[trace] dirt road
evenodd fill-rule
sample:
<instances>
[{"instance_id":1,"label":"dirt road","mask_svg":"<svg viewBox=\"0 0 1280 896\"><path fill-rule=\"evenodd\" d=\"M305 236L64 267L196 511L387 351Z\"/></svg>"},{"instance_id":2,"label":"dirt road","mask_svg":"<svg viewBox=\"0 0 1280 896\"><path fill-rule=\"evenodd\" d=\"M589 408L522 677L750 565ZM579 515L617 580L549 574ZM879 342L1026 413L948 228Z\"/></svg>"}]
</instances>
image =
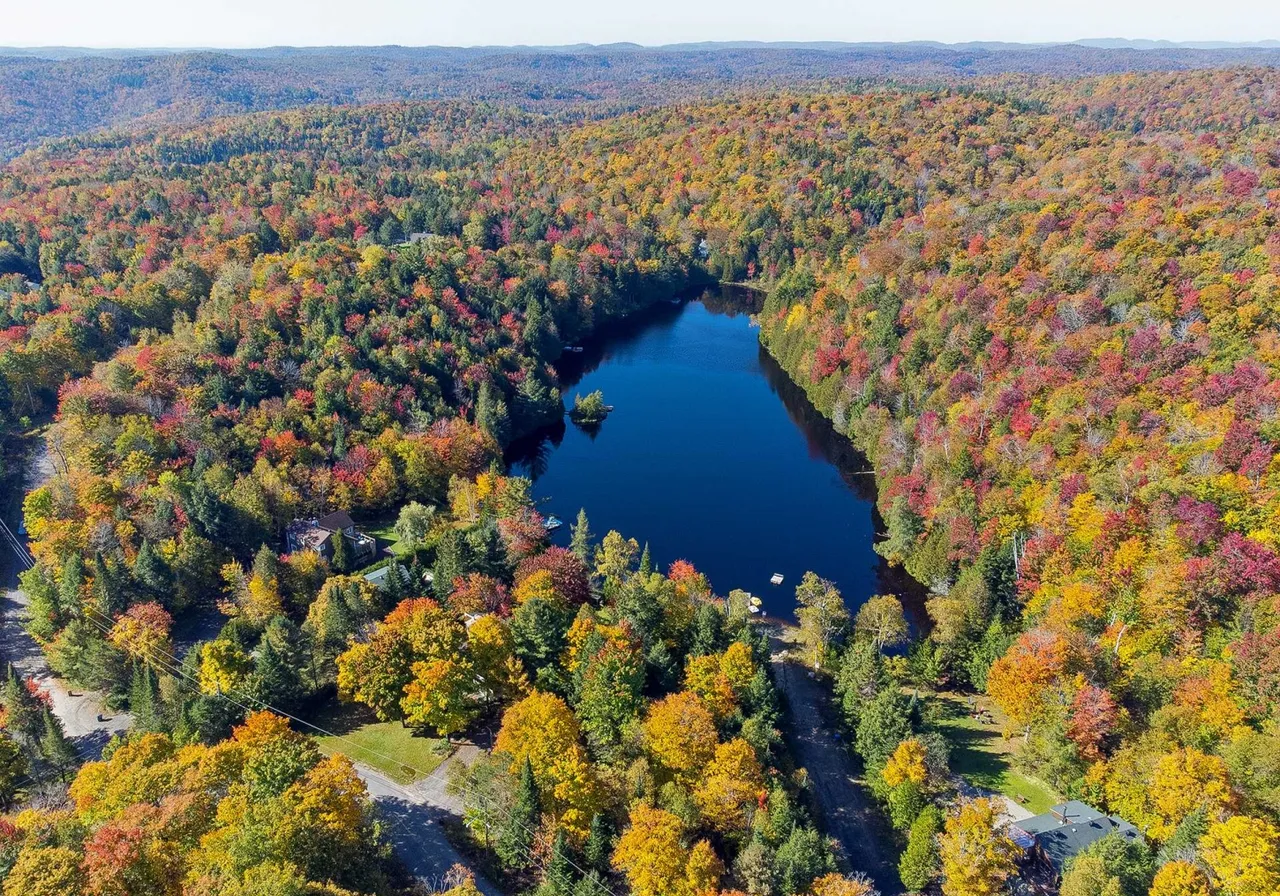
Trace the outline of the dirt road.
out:
<instances>
[{"instance_id":1,"label":"dirt road","mask_svg":"<svg viewBox=\"0 0 1280 896\"><path fill-rule=\"evenodd\" d=\"M810 669L785 655L789 647L787 632L777 630L772 638L775 680L787 703L786 731L796 762L808 770L824 831L838 842L849 870L867 874L883 896L904 892L897 873L897 851L890 828L874 803L874 799L861 779L859 765L840 739L829 688L825 683L810 676Z\"/></svg>"}]
</instances>

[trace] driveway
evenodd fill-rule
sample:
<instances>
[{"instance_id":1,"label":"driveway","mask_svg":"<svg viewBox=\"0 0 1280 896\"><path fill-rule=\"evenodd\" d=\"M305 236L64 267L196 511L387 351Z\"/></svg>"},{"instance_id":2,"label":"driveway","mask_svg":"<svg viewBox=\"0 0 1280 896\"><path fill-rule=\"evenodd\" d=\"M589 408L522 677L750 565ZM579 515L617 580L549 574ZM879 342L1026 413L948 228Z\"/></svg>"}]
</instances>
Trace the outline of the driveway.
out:
<instances>
[{"instance_id":1,"label":"driveway","mask_svg":"<svg viewBox=\"0 0 1280 896\"><path fill-rule=\"evenodd\" d=\"M470 869L468 861L454 848L445 835L442 822L461 815L461 803L445 791L449 764L458 762L469 763L477 752L476 748L463 746L427 778L408 785L396 784L374 769L359 762L354 764L384 818L387 835L402 862L410 872L432 890L444 888L447 873L455 864ZM476 886L484 896L503 896L502 892L477 872L473 871Z\"/></svg>"},{"instance_id":2,"label":"driveway","mask_svg":"<svg viewBox=\"0 0 1280 896\"><path fill-rule=\"evenodd\" d=\"M830 689L824 682L811 677L808 667L788 657L789 631L775 631L772 643L775 680L788 705L784 725L796 762L807 770L823 831L836 840L848 869L868 875L883 896L904 892L896 869L898 857L890 827L861 778L861 769L842 740L836 740L840 727L836 722Z\"/></svg>"}]
</instances>

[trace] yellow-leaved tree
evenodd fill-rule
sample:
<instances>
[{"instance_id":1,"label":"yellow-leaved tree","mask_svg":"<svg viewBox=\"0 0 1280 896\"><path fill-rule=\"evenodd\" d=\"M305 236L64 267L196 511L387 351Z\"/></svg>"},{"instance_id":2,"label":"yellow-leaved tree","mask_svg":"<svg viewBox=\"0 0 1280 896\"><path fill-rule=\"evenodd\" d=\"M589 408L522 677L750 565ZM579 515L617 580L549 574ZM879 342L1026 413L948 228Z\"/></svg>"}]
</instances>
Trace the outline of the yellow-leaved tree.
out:
<instances>
[{"instance_id":1,"label":"yellow-leaved tree","mask_svg":"<svg viewBox=\"0 0 1280 896\"><path fill-rule=\"evenodd\" d=\"M1157 870L1148 896L1211 896L1212 892L1207 875L1196 865L1187 861L1179 860L1166 863Z\"/></svg>"},{"instance_id":2,"label":"yellow-leaved tree","mask_svg":"<svg viewBox=\"0 0 1280 896\"><path fill-rule=\"evenodd\" d=\"M629 826L619 839L612 857L612 866L625 875L633 896L695 896L713 891L723 873L723 866L711 845L705 840L699 840L691 848L684 845L684 827L679 817L669 812L639 803L631 809Z\"/></svg>"},{"instance_id":3,"label":"yellow-leaved tree","mask_svg":"<svg viewBox=\"0 0 1280 896\"><path fill-rule=\"evenodd\" d=\"M1265 820L1244 816L1236 816L1212 825L1200 841L1200 854L1222 890L1234 896L1273 896L1280 891L1280 858L1277 853L1277 844L1280 840L1280 830Z\"/></svg>"},{"instance_id":4,"label":"yellow-leaved tree","mask_svg":"<svg viewBox=\"0 0 1280 896\"><path fill-rule=\"evenodd\" d=\"M927 758L927 751L923 743L918 739L910 738L899 743L887 762L882 772L885 782L891 787L895 787L905 782L909 782L919 785L924 785L928 777Z\"/></svg>"},{"instance_id":5,"label":"yellow-leaved tree","mask_svg":"<svg viewBox=\"0 0 1280 896\"><path fill-rule=\"evenodd\" d=\"M694 793L695 800L703 816L714 829L723 833L748 830L751 819L751 811L758 802L764 783L763 773L753 748L744 739L736 738L716 747L715 755Z\"/></svg>"},{"instance_id":6,"label":"yellow-leaved tree","mask_svg":"<svg viewBox=\"0 0 1280 896\"><path fill-rule=\"evenodd\" d=\"M695 694L685 691L670 695L652 705L644 723L645 740L650 751L661 765L672 772L678 779L691 780L702 773L715 754L718 736L713 715L701 698Z\"/></svg>"},{"instance_id":7,"label":"yellow-leaved tree","mask_svg":"<svg viewBox=\"0 0 1280 896\"><path fill-rule=\"evenodd\" d=\"M1000 819L1002 810L992 799L980 799L964 802L948 816L943 833L938 838L943 877L942 891L947 896L993 896L1004 891L1005 883L1016 869L1017 847L1004 831Z\"/></svg>"},{"instance_id":8,"label":"yellow-leaved tree","mask_svg":"<svg viewBox=\"0 0 1280 896\"><path fill-rule=\"evenodd\" d=\"M1225 764L1220 758L1194 749L1178 749L1161 757L1156 764L1150 783L1149 794L1156 821L1149 828L1150 835L1157 840L1167 839L1187 815L1199 808L1205 808L1212 815L1229 808L1235 803Z\"/></svg>"},{"instance_id":9,"label":"yellow-leaved tree","mask_svg":"<svg viewBox=\"0 0 1280 896\"><path fill-rule=\"evenodd\" d=\"M535 777L545 808L575 843L581 843L588 833L591 817L600 807L600 788L587 754L580 742L580 731L577 721L568 705L556 695L536 690L504 712L502 725L494 742L494 752L510 757L510 771L517 774L527 758Z\"/></svg>"}]
</instances>

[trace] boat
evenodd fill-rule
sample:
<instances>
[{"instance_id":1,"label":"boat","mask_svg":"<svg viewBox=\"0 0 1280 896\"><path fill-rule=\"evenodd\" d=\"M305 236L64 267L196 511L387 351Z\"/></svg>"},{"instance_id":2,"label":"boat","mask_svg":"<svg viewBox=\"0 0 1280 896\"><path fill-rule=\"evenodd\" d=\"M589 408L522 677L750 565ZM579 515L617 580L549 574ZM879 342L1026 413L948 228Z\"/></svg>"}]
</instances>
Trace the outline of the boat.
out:
<instances>
[{"instance_id":1,"label":"boat","mask_svg":"<svg viewBox=\"0 0 1280 896\"><path fill-rule=\"evenodd\" d=\"M584 350L582 346L576 346L566 346L566 351L573 353L582 353Z\"/></svg>"},{"instance_id":2,"label":"boat","mask_svg":"<svg viewBox=\"0 0 1280 896\"><path fill-rule=\"evenodd\" d=\"M547 518L544 522L544 527L546 531L551 532L556 530L564 525L563 521L553 515Z\"/></svg>"},{"instance_id":3,"label":"boat","mask_svg":"<svg viewBox=\"0 0 1280 896\"><path fill-rule=\"evenodd\" d=\"M757 605L753 605L748 608L751 614L757 614L761 612L761 608Z\"/></svg>"},{"instance_id":4,"label":"boat","mask_svg":"<svg viewBox=\"0 0 1280 896\"><path fill-rule=\"evenodd\" d=\"M750 596L750 602L753 607L760 607L762 604L762 599L756 596Z\"/></svg>"}]
</instances>

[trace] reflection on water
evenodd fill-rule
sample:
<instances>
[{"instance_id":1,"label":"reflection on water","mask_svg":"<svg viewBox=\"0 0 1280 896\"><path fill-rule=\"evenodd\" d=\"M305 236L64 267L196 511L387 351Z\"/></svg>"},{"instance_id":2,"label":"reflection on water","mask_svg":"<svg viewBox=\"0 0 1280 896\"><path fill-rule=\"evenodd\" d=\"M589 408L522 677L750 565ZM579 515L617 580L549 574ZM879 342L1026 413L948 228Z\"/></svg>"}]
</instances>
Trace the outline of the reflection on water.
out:
<instances>
[{"instance_id":1,"label":"reflection on water","mask_svg":"<svg viewBox=\"0 0 1280 896\"><path fill-rule=\"evenodd\" d=\"M512 447L507 459L513 471L530 477L545 511L570 521L585 506L597 538L612 528L651 546L655 564L686 558L707 574L718 593L741 587L761 596L769 613L789 615L794 607L794 587L807 569L837 582L852 609L874 593L901 593L872 546L881 525L875 510L875 486L864 459L817 411L760 345L751 318L761 297L743 290L727 288L692 301L662 303L599 334L578 353L565 354L558 366L566 401L599 389L616 409L592 435L564 422ZM785 576L780 588L768 584L773 573ZM555 534L562 544L569 538L567 525Z\"/></svg>"}]
</instances>

